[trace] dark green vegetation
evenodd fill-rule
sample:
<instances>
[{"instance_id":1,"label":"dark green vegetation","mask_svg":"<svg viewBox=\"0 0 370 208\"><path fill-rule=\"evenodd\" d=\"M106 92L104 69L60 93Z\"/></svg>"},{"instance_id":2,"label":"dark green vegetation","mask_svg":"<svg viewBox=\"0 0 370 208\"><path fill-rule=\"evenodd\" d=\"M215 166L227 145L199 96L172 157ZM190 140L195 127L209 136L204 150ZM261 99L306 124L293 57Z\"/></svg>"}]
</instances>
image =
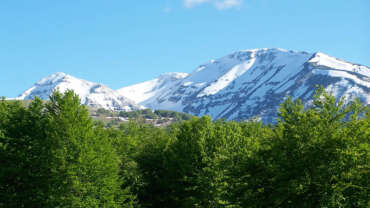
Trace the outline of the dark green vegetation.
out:
<instances>
[{"instance_id":1,"label":"dark green vegetation","mask_svg":"<svg viewBox=\"0 0 370 208\"><path fill-rule=\"evenodd\" d=\"M0 207L179 207L227 207L231 208L256 207L369 207L370 187L369 157L370 147L370 109L357 101L345 106L321 90L316 97L312 107L305 109L300 101L293 101L289 99L281 105L278 122L273 125L263 125L257 122L242 122L212 121L209 117L195 118L179 123L175 123L166 128L157 128L152 125L132 121L115 128L107 128L98 122L94 124L85 107L80 105L78 97L71 91L64 94L54 93L51 97L51 102L44 103L36 98L27 108L18 102L0 102Z\"/></svg>"}]
</instances>

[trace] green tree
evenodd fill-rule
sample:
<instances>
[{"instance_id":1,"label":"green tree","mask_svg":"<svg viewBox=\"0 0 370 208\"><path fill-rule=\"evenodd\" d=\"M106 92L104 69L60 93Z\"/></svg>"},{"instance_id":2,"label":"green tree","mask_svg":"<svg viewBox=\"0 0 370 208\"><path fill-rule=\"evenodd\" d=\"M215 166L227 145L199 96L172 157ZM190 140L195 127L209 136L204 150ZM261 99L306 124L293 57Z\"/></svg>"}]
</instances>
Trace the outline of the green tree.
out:
<instances>
[{"instance_id":1,"label":"green tree","mask_svg":"<svg viewBox=\"0 0 370 208\"><path fill-rule=\"evenodd\" d=\"M46 105L36 98L27 109L18 102L9 103L2 100L0 104L0 159L1 163L0 176L0 205L8 207L132 207L133 197L129 191L121 189L122 180L119 175L121 161L112 145L109 135L102 127L93 126L93 121L88 117L88 113L84 106L80 105L79 97L69 90L64 95L55 91Z\"/></svg>"},{"instance_id":2,"label":"green tree","mask_svg":"<svg viewBox=\"0 0 370 208\"><path fill-rule=\"evenodd\" d=\"M0 162L1 166L0 171L0 207L46 207L46 203L44 199L47 197L48 190L48 180L51 172L47 170L49 154L46 144L46 135L44 129L46 123L46 119L43 115L43 105L41 100L36 98L30 105L27 110L20 102L8 102L4 100L0 101Z\"/></svg>"},{"instance_id":3,"label":"green tree","mask_svg":"<svg viewBox=\"0 0 370 208\"><path fill-rule=\"evenodd\" d=\"M46 132L47 137L50 143L50 150L52 154L50 169L51 169L53 176L50 182L50 193L48 199L48 204L52 207L118 207L119 203L124 202L120 188L119 174L119 166L120 162L107 136L101 128L93 129L93 121L89 118L88 113L84 106L81 106L79 98L71 91L67 91L64 95L55 91L50 98L50 102L46 106L46 115L48 122Z\"/></svg>"},{"instance_id":4,"label":"green tree","mask_svg":"<svg viewBox=\"0 0 370 208\"><path fill-rule=\"evenodd\" d=\"M204 117L200 118L194 118L189 121L178 124L172 125L167 132L167 136L158 134L153 141L146 144L138 159L138 163L144 178L145 185L141 200L146 207L222 207L225 203L222 199L223 191L222 187L223 171L217 166L220 153L227 137L221 123L216 127L209 117Z\"/></svg>"},{"instance_id":5,"label":"green tree","mask_svg":"<svg viewBox=\"0 0 370 208\"><path fill-rule=\"evenodd\" d=\"M271 128L263 125L259 122L250 121L246 123L240 123L231 125L231 123L227 124L229 126L227 134L229 137L226 141L223 157L220 161L220 169L225 170L224 193L223 197L228 206L226 207L270 207L265 204L269 201L269 192L274 190L269 184L274 175L273 171L269 165L271 144L269 140L273 133Z\"/></svg>"},{"instance_id":6,"label":"green tree","mask_svg":"<svg viewBox=\"0 0 370 208\"><path fill-rule=\"evenodd\" d=\"M283 104L280 110L280 118L274 135L271 139L272 146L269 165L274 173L272 179L267 180L271 191L263 192L271 199L266 201L268 206L287 207L368 207L368 197L369 190L364 183L369 175L366 171L368 153L369 136L365 140L355 128L365 129L361 125L369 125L359 121L365 119L358 116L361 111L357 104L344 106L343 99L338 101L332 96L328 94L322 88L317 91L313 105L305 110L300 100L294 102L289 99ZM352 114L351 118L347 118Z\"/></svg>"},{"instance_id":7,"label":"green tree","mask_svg":"<svg viewBox=\"0 0 370 208\"><path fill-rule=\"evenodd\" d=\"M249 128L247 137L256 135L258 139L249 140L236 151L235 156L228 157L226 161L234 162L230 169L229 176L230 191L229 200L233 205L241 207L369 207L369 134L368 107L362 106L359 101L345 106L342 99L338 101L332 96L319 89L316 95L312 106L305 108L300 100L293 101L289 98L281 106L277 125L271 127L273 131L267 134L255 127ZM260 131L264 134L254 134Z\"/></svg>"}]
</instances>

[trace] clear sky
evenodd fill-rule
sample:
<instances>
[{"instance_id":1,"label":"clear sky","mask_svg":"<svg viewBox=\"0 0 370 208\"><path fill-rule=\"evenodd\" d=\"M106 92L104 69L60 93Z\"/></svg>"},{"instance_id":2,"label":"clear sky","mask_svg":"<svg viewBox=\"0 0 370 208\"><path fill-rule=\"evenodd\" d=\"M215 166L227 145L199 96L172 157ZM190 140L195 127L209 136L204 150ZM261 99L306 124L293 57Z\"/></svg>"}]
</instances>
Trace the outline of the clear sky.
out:
<instances>
[{"instance_id":1,"label":"clear sky","mask_svg":"<svg viewBox=\"0 0 370 208\"><path fill-rule=\"evenodd\" d=\"M41 78L53 73L61 71L86 80L105 84L114 89L151 79L165 72L191 72L199 65L237 50L256 48L276 48L312 52L320 51L339 58L365 65L370 66L370 0L196 0L44 0L0 0L0 96L15 97L30 87Z\"/></svg>"}]
</instances>

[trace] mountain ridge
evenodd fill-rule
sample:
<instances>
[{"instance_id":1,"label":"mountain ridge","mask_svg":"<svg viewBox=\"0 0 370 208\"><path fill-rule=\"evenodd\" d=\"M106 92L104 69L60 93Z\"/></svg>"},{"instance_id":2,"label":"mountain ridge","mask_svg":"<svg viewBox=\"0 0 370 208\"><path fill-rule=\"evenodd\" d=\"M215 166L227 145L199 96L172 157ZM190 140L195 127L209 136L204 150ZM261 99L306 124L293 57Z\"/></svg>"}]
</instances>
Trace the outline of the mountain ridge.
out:
<instances>
[{"instance_id":1,"label":"mountain ridge","mask_svg":"<svg viewBox=\"0 0 370 208\"><path fill-rule=\"evenodd\" d=\"M348 103L358 96L366 105L370 104L370 70L367 66L356 64L330 56L322 52L310 53L303 51L296 51L277 48L263 48L237 51L217 59L211 60L201 65L190 73L172 72L164 74L151 80L124 87L117 90L110 89L103 85L86 81L82 84L89 86L94 86L101 91L100 95L107 93L116 98L120 97L138 108L142 106L154 109L178 111L200 116L209 114L214 119L224 118L230 120L244 120L255 116L259 117L265 122L271 122L275 119L279 105L289 96L293 98L299 98L303 101L309 103L315 91L315 85L320 85L337 98L345 96ZM32 87L39 87L45 85L53 85L55 79L50 78L41 80ZM30 88L17 99L24 99L35 90ZM104 102L100 107L116 110L123 108L114 108L115 104L108 105ZM55 77L67 77L66 84L72 76L61 73L57 73ZM76 92L82 96L82 101L92 95L85 92ZM84 104L93 105L94 103L84 102ZM68 84L60 86L67 88ZM94 102L99 103L98 99Z\"/></svg>"}]
</instances>

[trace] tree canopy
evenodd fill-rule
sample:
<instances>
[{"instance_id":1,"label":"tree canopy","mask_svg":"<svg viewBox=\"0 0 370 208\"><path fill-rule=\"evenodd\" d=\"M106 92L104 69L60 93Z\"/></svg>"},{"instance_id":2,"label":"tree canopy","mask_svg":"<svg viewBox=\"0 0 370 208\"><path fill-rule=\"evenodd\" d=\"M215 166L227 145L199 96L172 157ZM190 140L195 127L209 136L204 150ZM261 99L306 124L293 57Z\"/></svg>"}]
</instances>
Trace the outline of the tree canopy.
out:
<instances>
[{"instance_id":1,"label":"tree canopy","mask_svg":"<svg viewBox=\"0 0 370 208\"><path fill-rule=\"evenodd\" d=\"M27 107L18 102L0 101L0 207L165 207L243 208L276 207L370 207L370 166L369 159L370 145L370 108L364 105L358 100L345 105L343 100L337 100L319 88L312 105L305 105L299 100L288 99L281 105L276 123L266 125L255 120L240 122L220 120L215 122L209 117L192 117L164 128L160 128L133 120L116 128L109 128L98 122L93 122L85 107L81 105L78 97L71 91L62 94L55 91L46 104L36 97ZM162 116L183 116L169 111L157 111L143 110L141 114L149 117Z\"/></svg>"}]
</instances>

